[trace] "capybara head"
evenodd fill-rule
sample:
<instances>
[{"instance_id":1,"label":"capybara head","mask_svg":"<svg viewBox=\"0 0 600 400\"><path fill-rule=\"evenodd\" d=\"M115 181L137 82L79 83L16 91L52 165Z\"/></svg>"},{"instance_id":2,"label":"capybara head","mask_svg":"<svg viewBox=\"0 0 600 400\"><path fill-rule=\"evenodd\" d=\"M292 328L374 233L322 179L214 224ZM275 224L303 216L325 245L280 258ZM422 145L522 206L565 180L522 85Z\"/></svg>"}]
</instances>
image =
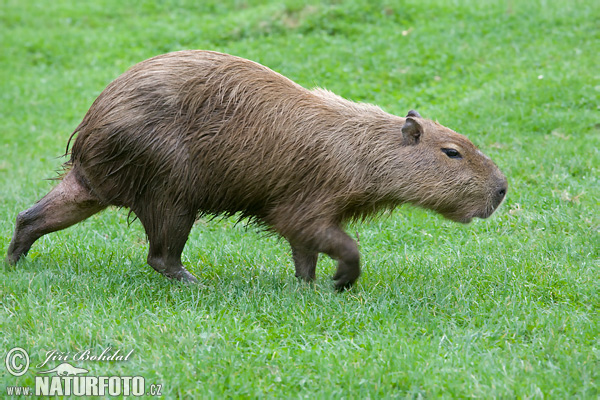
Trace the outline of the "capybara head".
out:
<instances>
[{"instance_id":1,"label":"capybara head","mask_svg":"<svg viewBox=\"0 0 600 400\"><path fill-rule=\"evenodd\" d=\"M507 179L493 162L477 148L464 136L433 121L422 118L416 111L411 110L406 117L402 130L403 138L406 146L401 151L407 153L399 155L400 162L399 171L403 176L398 180L403 184L398 189L398 196L408 202L433 210L454 221L468 223L475 217L486 218L492 214L504 199L507 189Z\"/></svg>"}]
</instances>

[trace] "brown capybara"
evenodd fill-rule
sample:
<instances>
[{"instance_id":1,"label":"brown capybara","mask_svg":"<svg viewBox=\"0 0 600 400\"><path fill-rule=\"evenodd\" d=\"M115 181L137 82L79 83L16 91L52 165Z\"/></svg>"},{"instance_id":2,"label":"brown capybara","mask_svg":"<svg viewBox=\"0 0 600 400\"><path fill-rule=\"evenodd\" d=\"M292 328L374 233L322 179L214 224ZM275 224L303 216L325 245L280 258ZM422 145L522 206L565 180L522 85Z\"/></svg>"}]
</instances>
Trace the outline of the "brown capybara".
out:
<instances>
[{"instance_id":1,"label":"brown capybara","mask_svg":"<svg viewBox=\"0 0 600 400\"><path fill-rule=\"evenodd\" d=\"M360 275L358 244L342 230L345 222L408 203L436 211L454 221L468 223L473 217L488 218L504 199L508 181L494 163L463 136L410 110L406 118L391 115L372 105L351 102L323 89L308 90L260 64L230 55L206 51L181 51L158 56L137 64L114 81L97 98L78 127L64 177L56 187L31 208L18 214L14 235L8 249L8 263L16 263L42 235L69 227L112 205L129 208L142 222L149 240L148 264L168 277L189 281L197 280L182 265L181 254L195 219L203 215L237 215L247 217L290 241L297 276L307 281L314 280L318 254L323 252L339 262L334 278L337 289L350 287Z\"/></svg>"}]
</instances>

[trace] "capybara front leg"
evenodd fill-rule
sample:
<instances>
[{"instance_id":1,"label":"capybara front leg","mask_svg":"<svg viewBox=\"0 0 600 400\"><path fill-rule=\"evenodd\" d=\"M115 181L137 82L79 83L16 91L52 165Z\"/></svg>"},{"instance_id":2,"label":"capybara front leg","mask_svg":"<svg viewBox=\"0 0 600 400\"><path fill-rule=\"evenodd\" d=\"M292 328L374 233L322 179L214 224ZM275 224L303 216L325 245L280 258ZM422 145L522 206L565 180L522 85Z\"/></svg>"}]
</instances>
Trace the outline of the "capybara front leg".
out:
<instances>
[{"instance_id":1,"label":"capybara front leg","mask_svg":"<svg viewBox=\"0 0 600 400\"><path fill-rule=\"evenodd\" d=\"M14 233L8 251L6 261L10 264L15 264L22 256L26 255L33 243L43 235L66 228L85 219L107 207L99 199L90 192L89 188L80 181L75 170L71 170L56 187L29 209L18 214Z\"/></svg>"},{"instance_id":2,"label":"capybara front leg","mask_svg":"<svg viewBox=\"0 0 600 400\"><path fill-rule=\"evenodd\" d=\"M298 245L296 246L306 249L310 249L311 252L324 253L338 261L338 267L333 277L336 289L341 291L350 288L360 275L360 268L359 264L360 258L358 247L355 241L350 237L340 228L335 225L325 229L320 229L316 232L303 232L291 238L290 242L295 243L302 243L302 246ZM305 263L300 266L305 266L309 264Z\"/></svg>"},{"instance_id":3,"label":"capybara front leg","mask_svg":"<svg viewBox=\"0 0 600 400\"><path fill-rule=\"evenodd\" d=\"M152 210L152 205L148 205L148 213L142 212L136 213L140 219L146 231L149 242L149 252L147 260L148 264L157 271L169 278L187 282L196 283L197 279L183 266L181 259L181 255L191 229L195 220L195 213L161 207ZM161 215L160 210L167 214Z\"/></svg>"},{"instance_id":4,"label":"capybara front leg","mask_svg":"<svg viewBox=\"0 0 600 400\"><path fill-rule=\"evenodd\" d=\"M318 259L318 252L309 251L303 248L292 245L292 253L296 272L295 276L307 282L310 282L314 280L316 275L315 272Z\"/></svg>"},{"instance_id":5,"label":"capybara front leg","mask_svg":"<svg viewBox=\"0 0 600 400\"><path fill-rule=\"evenodd\" d=\"M333 277L336 289L342 291L351 287L360 275L360 256L357 243L339 228L329 228L324 235L323 252L327 254L338 261L338 267Z\"/></svg>"}]
</instances>

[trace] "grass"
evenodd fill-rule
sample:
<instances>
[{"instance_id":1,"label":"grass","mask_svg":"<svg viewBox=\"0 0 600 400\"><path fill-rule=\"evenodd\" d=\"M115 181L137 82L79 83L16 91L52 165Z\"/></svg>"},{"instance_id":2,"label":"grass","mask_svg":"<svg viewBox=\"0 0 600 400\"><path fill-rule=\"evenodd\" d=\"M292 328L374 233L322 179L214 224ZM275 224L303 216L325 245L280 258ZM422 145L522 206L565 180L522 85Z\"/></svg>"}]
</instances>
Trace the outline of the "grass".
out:
<instances>
[{"instance_id":1,"label":"grass","mask_svg":"<svg viewBox=\"0 0 600 400\"><path fill-rule=\"evenodd\" d=\"M308 87L323 86L351 100L373 102L400 116L411 108L467 135L495 160L509 178L509 196L493 218L463 227L424 211L405 206L382 218L348 227L360 237L363 275L353 290L339 295L332 290L333 261L321 258L315 285L299 284L294 277L290 251L284 242L228 220L198 221L184 252L184 265L201 280L194 288L166 281L145 264L147 244L139 221L127 226L127 210L109 210L67 230L40 238L24 262L2 273L0 314L2 357L15 345L29 350L33 370L17 379L0 367L2 386L33 386L37 365L49 350L101 352L105 347L135 352L128 362L74 362L97 375L142 375L148 383L163 383L163 397L248 398L597 398L600 394L600 185L600 127L598 55L600 3L591 0L525 1L328 1L149 1L41 2L5 0L0 10L0 124L0 252L6 254L16 214L30 206L54 185L50 179L61 164L67 138L101 90L128 67L152 55L181 49L200 48L227 52L258 61Z\"/></svg>"}]
</instances>

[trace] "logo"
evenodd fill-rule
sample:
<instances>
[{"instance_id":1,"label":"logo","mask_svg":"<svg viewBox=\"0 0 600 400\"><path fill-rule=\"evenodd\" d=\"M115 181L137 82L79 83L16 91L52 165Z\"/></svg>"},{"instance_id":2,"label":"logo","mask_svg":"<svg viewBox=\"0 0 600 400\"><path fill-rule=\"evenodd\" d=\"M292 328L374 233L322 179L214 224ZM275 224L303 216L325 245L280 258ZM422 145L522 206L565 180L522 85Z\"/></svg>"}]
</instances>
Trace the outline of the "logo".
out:
<instances>
[{"instance_id":1,"label":"logo","mask_svg":"<svg viewBox=\"0 0 600 400\"><path fill-rule=\"evenodd\" d=\"M29 358L28 354L23 348L15 347L8 352L5 359L5 364L8 371L11 375L16 376L20 376L26 373L29 367Z\"/></svg>"},{"instance_id":2,"label":"logo","mask_svg":"<svg viewBox=\"0 0 600 400\"><path fill-rule=\"evenodd\" d=\"M75 367L68 363L63 363L50 370L46 371L41 371L37 373L42 374L47 374L55 372L59 376L74 376L85 373L88 373L89 371L85 369Z\"/></svg>"},{"instance_id":3,"label":"logo","mask_svg":"<svg viewBox=\"0 0 600 400\"><path fill-rule=\"evenodd\" d=\"M110 346L103 349L103 351L99 354L95 354L89 349L77 352L64 352L57 350L51 350L47 352L44 361L36 365L36 368L43 368L48 362L53 361L67 362L68 361L76 362L81 361L127 361L133 352L133 350L129 351L127 354L121 353L120 349L114 350Z\"/></svg>"},{"instance_id":4,"label":"logo","mask_svg":"<svg viewBox=\"0 0 600 400\"><path fill-rule=\"evenodd\" d=\"M22 386L7 386L6 391L8 396L29 396L33 395L40 396L146 396L161 396L162 384L156 384L146 385L145 378L140 376L89 376L90 369L75 366L70 362L79 361L95 362L116 361L127 361L133 352L122 353L118 350L114 351L109 347L98 354L93 354L91 350L74 353L53 350L46 353L46 357L36 368L44 366L48 369L51 365L45 366L50 361L60 361L58 365L52 368L37 372L35 378L35 388ZM8 352L5 359L5 365L8 372L15 377L24 375L29 369L30 362L29 355L23 348L15 347Z\"/></svg>"}]
</instances>

